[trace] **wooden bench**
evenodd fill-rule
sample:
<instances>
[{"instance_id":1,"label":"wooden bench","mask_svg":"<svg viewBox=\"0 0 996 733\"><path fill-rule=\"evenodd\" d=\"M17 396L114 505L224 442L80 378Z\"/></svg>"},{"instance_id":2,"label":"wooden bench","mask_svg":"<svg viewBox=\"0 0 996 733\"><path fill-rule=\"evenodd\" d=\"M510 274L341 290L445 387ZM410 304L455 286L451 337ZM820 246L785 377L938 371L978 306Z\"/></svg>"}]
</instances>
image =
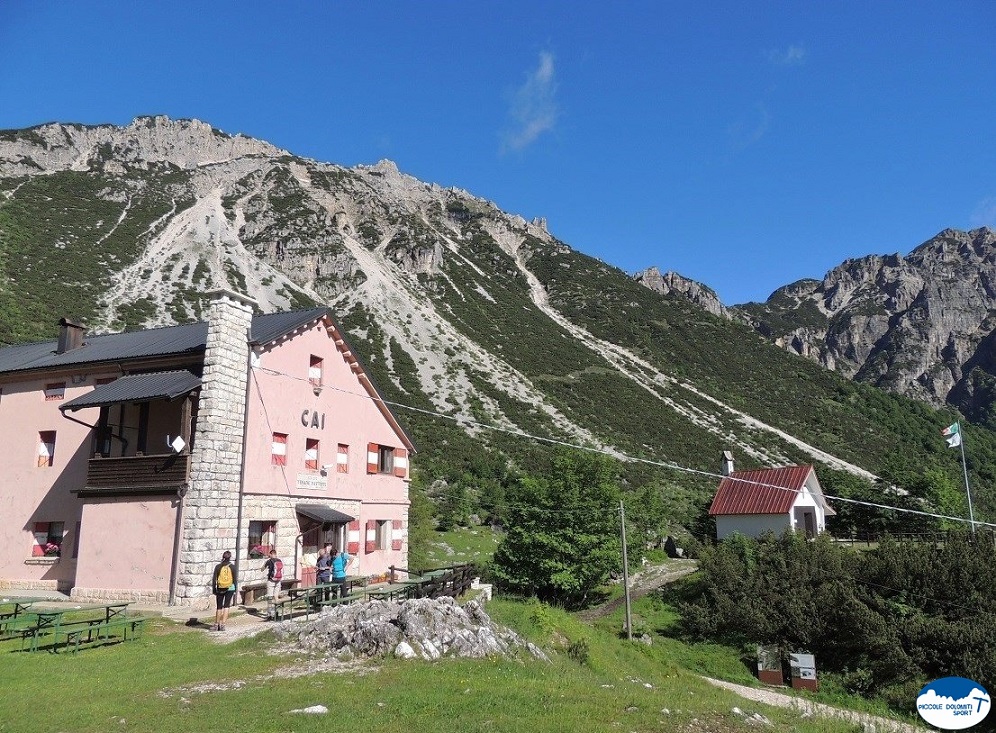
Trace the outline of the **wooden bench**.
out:
<instances>
[{"instance_id":1,"label":"wooden bench","mask_svg":"<svg viewBox=\"0 0 996 733\"><path fill-rule=\"evenodd\" d=\"M274 603L276 620L282 620L292 614L297 610L303 610L307 620L313 607L317 608L319 603L324 601L325 594L338 593L338 584L329 583L299 588L293 588L288 591L288 597Z\"/></svg>"},{"instance_id":2,"label":"wooden bench","mask_svg":"<svg viewBox=\"0 0 996 733\"><path fill-rule=\"evenodd\" d=\"M362 601L364 597L364 593L357 593L341 597L329 598L331 599L318 601L316 605L323 608L329 608L344 605L348 605L358 601Z\"/></svg>"},{"instance_id":3,"label":"wooden bench","mask_svg":"<svg viewBox=\"0 0 996 733\"><path fill-rule=\"evenodd\" d=\"M87 640L91 640L98 628L103 626L114 627L120 622L133 618L126 615L129 602L114 602L106 604L68 609L48 609L34 608L31 613L24 616L35 616L28 624L16 628L15 635L21 636L21 648L23 652L26 643L30 640L30 651L38 650L40 643L51 638L52 651L57 651L60 637L65 637L67 645L70 639L77 647L83 634L87 635ZM64 622L64 616L69 613L74 615L78 612L82 614L90 611L103 613L98 617Z\"/></svg>"},{"instance_id":4,"label":"wooden bench","mask_svg":"<svg viewBox=\"0 0 996 733\"><path fill-rule=\"evenodd\" d=\"M407 598L413 587L412 583L398 583L376 588L367 588L366 595L372 600L396 600L400 598Z\"/></svg>"},{"instance_id":5,"label":"wooden bench","mask_svg":"<svg viewBox=\"0 0 996 733\"><path fill-rule=\"evenodd\" d=\"M58 635L65 634L65 646L72 646L73 654L78 651L81 643L104 642L109 642L113 631L119 631L122 641L135 640L140 638L145 622L152 620L151 617L139 617L117 616L107 621L98 619L74 624L75 628L68 629L64 626L58 632L54 640L54 650L58 651Z\"/></svg>"},{"instance_id":6,"label":"wooden bench","mask_svg":"<svg viewBox=\"0 0 996 733\"><path fill-rule=\"evenodd\" d=\"M267 581L257 581L252 583L248 583L242 586L241 590L242 598L242 605L249 605L265 597ZM291 589L296 588L300 581L295 578L286 578L281 581L281 591L286 592Z\"/></svg>"}]
</instances>

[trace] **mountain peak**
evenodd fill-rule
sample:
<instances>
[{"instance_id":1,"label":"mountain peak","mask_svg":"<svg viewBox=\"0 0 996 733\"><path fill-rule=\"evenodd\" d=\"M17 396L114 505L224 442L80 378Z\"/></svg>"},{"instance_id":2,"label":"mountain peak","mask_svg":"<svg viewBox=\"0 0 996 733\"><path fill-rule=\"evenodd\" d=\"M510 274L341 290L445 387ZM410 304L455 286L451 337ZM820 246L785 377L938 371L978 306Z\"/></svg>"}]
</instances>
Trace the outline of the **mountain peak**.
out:
<instances>
[{"instance_id":1,"label":"mountain peak","mask_svg":"<svg viewBox=\"0 0 996 733\"><path fill-rule=\"evenodd\" d=\"M251 156L264 155L279 156L287 153L271 144L239 134L232 136L197 119L173 119L162 115L137 117L126 126L49 123L26 129L0 131L0 175L30 175L67 170L98 170L109 164L114 168L127 167L147 168L151 164L167 164L186 169Z\"/></svg>"},{"instance_id":2,"label":"mountain peak","mask_svg":"<svg viewBox=\"0 0 996 733\"><path fill-rule=\"evenodd\" d=\"M662 274L656 266L651 266L645 270L637 273L633 276L636 281L653 291L663 295L674 294L683 297L713 314L718 316L729 317L726 307L721 302L715 291L703 284L685 277L673 271L668 271Z\"/></svg>"}]
</instances>

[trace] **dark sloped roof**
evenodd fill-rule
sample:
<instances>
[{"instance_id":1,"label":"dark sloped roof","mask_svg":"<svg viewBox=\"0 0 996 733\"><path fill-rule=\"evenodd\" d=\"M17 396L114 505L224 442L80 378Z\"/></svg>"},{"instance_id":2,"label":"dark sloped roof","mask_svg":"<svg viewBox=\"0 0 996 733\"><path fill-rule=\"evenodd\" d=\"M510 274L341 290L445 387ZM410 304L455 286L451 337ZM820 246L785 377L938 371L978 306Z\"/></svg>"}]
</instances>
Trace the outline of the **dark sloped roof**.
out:
<instances>
[{"instance_id":1,"label":"dark sloped roof","mask_svg":"<svg viewBox=\"0 0 996 733\"><path fill-rule=\"evenodd\" d=\"M314 520L325 523L347 523L353 521L355 518L326 505L320 504L297 504L294 509L297 513Z\"/></svg>"},{"instance_id":2,"label":"dark sloped roof","mask_svg":"<svg viewBox=\"0 0 996 733\"><path fill-rule=\"evenodd\" d=\"M0 349L0 373L29 370L52 369L76 365L157 356L170 356L203 351L207 334L207 322L138 331L91 336L87 336L83 345L62 354L55 354L57 344L55 340Z\"/></svg>"},{"instance_id":3,"label":"dark sloped roof","mask_svg":"<svg viewBox=\"0 0 996 733\"><path fill-rule=\"evenodd\" d=\"M311 323L330 315L330 309L326 307L318 307L306 310L281 312L255 316L252 321L250 339L255 344L266 344L291 332L300 327Z\"/></svg>"},{"instance_id":4,"label":"dark sloped roof","mask_svg":"<svg viewBox=\"0 0 996 733\"><path fill-rule=\"evenodd\" d=\"M68 410L73 411L89 407L163 399L171 400L177 397L187 394L201 386L201 379L186 370L124 376L110 383L98 386L92 391L68 402L58 408L64 411Z\"/></svg>"},{"instance_id":5,"label":"dark sloped roof","mask_svg":"<svg viewBox=\"0 0 996 733\"><path fill-rule=\"evenodd\" d=\"M0 348L0 374L33 370L48 370L84 364L201 353L204 349L207 337L207 322L87 337L82 347L56 355L56 340ZM249 338L253 343L266 344L299 327L315 321L327 315L329 310L325 307L253 316Z\"/></svg>"},{"instance_id":6,"label":"dark sloped roof","mask_svg":"<svg viewBox=\"0 0 996 733\"><path fill-rule=\"evenodd\" d=\"M813 468L809 465L803 465L768 469L737 471L723 478L709 510L709 515L774 514L782 514L790 510Z\"/></svg>"}]
</instances>

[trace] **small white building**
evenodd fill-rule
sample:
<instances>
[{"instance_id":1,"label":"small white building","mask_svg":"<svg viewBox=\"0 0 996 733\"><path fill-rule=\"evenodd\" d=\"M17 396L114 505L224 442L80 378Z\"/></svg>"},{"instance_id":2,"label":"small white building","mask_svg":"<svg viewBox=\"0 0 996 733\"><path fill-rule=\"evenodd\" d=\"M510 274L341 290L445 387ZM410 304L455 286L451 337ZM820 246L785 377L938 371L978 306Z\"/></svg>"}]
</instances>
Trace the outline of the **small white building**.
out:
<instances>
[{"instance_id":1,"label":"small white building","mask_svg":"<svg viewBox=\"0 0 996 733\"><path fill-rule=\"evenodd\" d=\"M825 531L826 517L835 515L834 511L826 502L813 466L803 465L741 471L733 471L733 460L729 452L724 452L724 475L709 510L709 515L716 518L717 539L721 540L735 532L752 537L757 537L767 530L779 535L786 529L805 532L809 538Z\"/></svg>"}]
</instances>

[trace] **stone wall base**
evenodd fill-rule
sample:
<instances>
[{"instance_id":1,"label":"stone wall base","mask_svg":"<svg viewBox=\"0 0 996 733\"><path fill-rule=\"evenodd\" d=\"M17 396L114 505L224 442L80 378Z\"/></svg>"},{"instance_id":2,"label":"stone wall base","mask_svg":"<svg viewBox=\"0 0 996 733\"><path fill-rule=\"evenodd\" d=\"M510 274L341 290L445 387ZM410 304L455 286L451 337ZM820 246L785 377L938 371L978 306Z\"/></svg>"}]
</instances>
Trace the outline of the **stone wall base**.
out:
<instances>
[{"instance_id":1,"label":"stone wall base","mask_svg":"<svg viewBox=\"0 0 996 733\"><path fill-rule=\"evenodd\" d=\"M60 580L29 580L7 579L0 579L0 590L6 589L55 591L68 593L72 587L72 582Z\"/></svg>"},{"instance_id":2,"label":"stone wall base","mask_svg":"<svg viewBox=\"0 0 996 733\"><path fill-rule=\"evenodd\" d=\"M109 601L127 601L140 603L167 604L170 597L168 591L158 590L86 588L74 587L71 593L71 599L86 602Z\"/></svg>"}]
</instances>

